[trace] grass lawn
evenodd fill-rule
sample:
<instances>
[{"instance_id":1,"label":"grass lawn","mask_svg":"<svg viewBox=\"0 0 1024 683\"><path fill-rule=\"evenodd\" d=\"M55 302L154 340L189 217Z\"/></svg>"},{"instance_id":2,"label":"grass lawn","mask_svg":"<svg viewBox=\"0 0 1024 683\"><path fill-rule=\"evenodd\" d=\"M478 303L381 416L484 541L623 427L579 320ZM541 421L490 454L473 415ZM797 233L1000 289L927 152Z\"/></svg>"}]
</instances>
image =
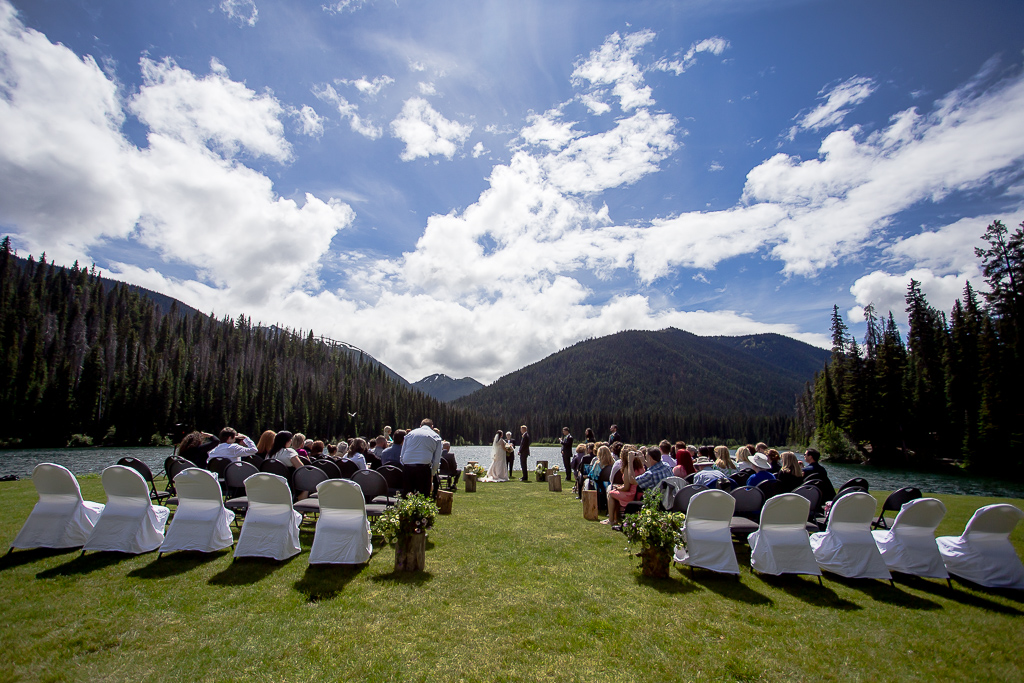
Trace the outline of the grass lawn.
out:
<instances>
[{"instance_id":1,"label":"grass lawn","mask_svg":"<svg viewBox=\"0 0 1024 683\"><path fill-rule=\"evenodd\" d=\"M230 551L214 554L127 555L21 550L0 560L0 681L93 681L556 680L605 681L732 680L753 681L1024 680L1020 646L1024 639L1024 595L904 577L894 585L872 580L846 581L826 574L823 587L812 577L765 578L751 573L747 545L736 545L742 571L739 581L698 570L694 577L673 568L670 580L643 580L621 534L582 518L582 507L569 490L549 494L544 483L479 484L477 494L457 493L453 515L440 517L429 537L425 574L393 576L394 550L380 547L364 567L309 567L313 525L303 526L302 553L289 561L232 560ZM0 539L6 548L37 501L31 481L0 484ZM975 508L1000 499L939 495L949 510L939 534L959 534ZM98 476L80 480L87 500L105 501ZM1012 536L1019 554L1024 554L1024 524Z\"/></svg>"}]
</instances>

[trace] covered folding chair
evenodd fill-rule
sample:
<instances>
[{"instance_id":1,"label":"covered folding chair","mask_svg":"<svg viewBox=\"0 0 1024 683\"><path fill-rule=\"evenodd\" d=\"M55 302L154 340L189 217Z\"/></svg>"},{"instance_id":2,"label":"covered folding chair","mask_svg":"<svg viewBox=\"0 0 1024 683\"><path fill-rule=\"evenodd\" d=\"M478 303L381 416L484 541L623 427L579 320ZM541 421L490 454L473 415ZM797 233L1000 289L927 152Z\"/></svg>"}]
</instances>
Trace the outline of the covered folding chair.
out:
<instances>
[{"instance_id":1,"label":"covered folding chair","mask_svg":"<svg viewBox=\"0 0 1024 683\"><path fill-rule=\"evenodd\" d=\"M235 514L224 506L219 483L216 475L208 470L192 467L177 474L174 483L178 499L178 505L160 550L160 554L175 551L215 552L233 545L233 538L230 526Z\"/></svg>"},{"instance_id":2,"label":"covered folding chair","mask_svg":"<svg viewBox=\"0 0 1024 683\"><path fill-rule=\"evenodd\" d=\"M691 484L684 487L678 491L672 504L668 511L687 513L689 502L696 494L709 489L707 487L699 484Z\"/></svg>"},{"instance_id":3,"label":"covered folding chair","mask_svg":"<svg viewBox=\"0 0 1024 683\"><path fill-rule=\"evenodd\" d=\"M907 502L901 509L891 529L871 531L877 546L889 570L923 577L948 579L949 575L944 565L935 540L935 530L945 515L946 509L942 502L933 498L921 498Z\"/></svg>"},{"instance_id":4,"label":"covered folding chair","mask_svg":"<svg viewBox=\"0 0 1024 683\"><path fill-rule=\"evenodd\" d=\"M773 497L766 501L761 511L759 529L748 537L751 550L751 567L760 573L778 575L786 573L815 575L820 577L821 573L811 547L806 527L806 523L811 504L805 497L792 493L784 493Z\"/></svg>"},{"instance_id":5,"label":"covered folding chair","mask_svg":"<svg viewBox=\"0 0 1024 683\"><path fill-rule=\"evenodd\" d=\"M105 505L83 500L78 481L70 471L59 465L43 462L34 468L32 477L39 499L17 536L11 544L11 548L70 548L82 546L86 541Z\"/></svg>"},{"instance_id":6,"label":"covered folding chair","mask_svg":"<svg viewBox=\"0 0 1024 683\"><path fill-rule=\"evenodd\" d=\"M372 552L370 528L362 492L358 485L348 480L334 479L325 481L316 486L320 503L320 513L309 559L309 564L360 564L368 561Z\"/></svg>"},{"instance_id":7,"label":"covered folding chair","mask_svg":"<svg viewBox=\"0 0 1024 683\"><path fill-rule=\"evenodd\" d=\"M886 511L899 513L905 503L922 497L922 493L918 488L912 487L903 487L889 494L883 503L881 512L877 520L871 524L874 528L889 529L888 522L885 517Z\"/></svg>"},{"instance_id":8,"label":"covered folding chair","mask_svg":"<svg viewBox=\"0 0 1024 683\"><path fill-rule=\"evenodd\" d=\"M154 476L149 466L139 459L132 457L124 457L118 460L117 465L126 466L136 470L148 484L152 501L158 504L164 500L171 497L171 493L167 491L162 492L157 490L155 485Z\"/></svg>"},{"instance_id":9,"label":"covered folding chair","mask_svg":"<svg viewBox=\"0 0 1024 683\"><path fill-rule=\"evenodd\" d=\"M83 547L83 553L90 550L103 551L113 551L137 554L156 550L164 540L164 527L170 512L167 507L152 504L149 489L145 480L139 472L128 466L114 465L105 469L100 477L107 496L107 502L95 526Z\"/></svg>"},{"instance_id":10,"label":"covered folding chair","mask_svg":"<svg viewBox=\"0 0 1024 683\"><path fill-rule=\"evenodd\" d=\"M676 547L674 557L676 562L693 567L698 567L724 573L738 574L739 570L729 526L735 506L735 498L723 491L712 489L697 494L690 500L683 529L685 545Z\"/></svg>"},{"instance_id":11,"label":"covered folding chair","mask_svg":"<svg viewBox=\"0 0 1024 683\"><path fill-rule=\"evenodd\" d=\"M938 537L936 542L946 568L950 573L985 587L1024 589L1024 567L1009 539L1009 535L1024 515L1017 507L1007 504L995 504L979 508L968 522L963 534L958 537Z\"/></svg>"},{"instance_id":12,"label":"covered folding chair","mask_svg":"<svg viewBox=\"0 0 1024 683\"><path fill-rule=\"evenodd\" d=\"M287 481L281 476L264 472L260 472L249 477L245 482L248 505L247 513L235 548L234 557L268 557L280 561L300 553L299 534L299 525L303 516L292 508L292 495Z\"/></svg>"},{"instance_id":13,"label":"covered folding chair","mask_svg":"<svg viewBox=\"0 0 1024 683\"><path fill-rule=\"evenodd\" d=\"M662 496L661 506L666 510L671 510L678 492L687 486L686 482L682 478L674 476L669 476L662 480L658 486Z\"/></svg>"},{"instance_id":14,"label":"covered folding chair","mask_svg":"<svg viewBox=\"0 0 1024 683\"><path fill-rule=\"evenodd\" d=\"M820 568L847 578L874 578L891 580L891 576L870 532L870 525L874 515L876 501L870 494L856 491L845 495L835 501L831 509L825 532L812 534L810 540L812 551Z\"/></svg>"}]
</instances>

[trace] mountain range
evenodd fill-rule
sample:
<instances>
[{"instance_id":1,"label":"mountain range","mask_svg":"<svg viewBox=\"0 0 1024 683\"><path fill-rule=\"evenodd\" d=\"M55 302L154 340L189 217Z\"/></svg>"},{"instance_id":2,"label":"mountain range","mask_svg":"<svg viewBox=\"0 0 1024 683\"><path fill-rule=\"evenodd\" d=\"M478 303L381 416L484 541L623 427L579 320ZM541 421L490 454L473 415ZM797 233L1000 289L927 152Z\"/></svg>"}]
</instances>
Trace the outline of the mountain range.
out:
<instances>
[{"instance_id":1,"label":"mountain range","mask_svg":"<svg viewBox=\"0 0 1024 683\"><path fill-rule=\"evenodd\" d=\"M412 387L436 399L447 402L452 401L472 393L484 387L484 385L471 377L467 377L460 379L455 379L443 374L433 374L411 384Z\"/></svg>"}]
</instances>

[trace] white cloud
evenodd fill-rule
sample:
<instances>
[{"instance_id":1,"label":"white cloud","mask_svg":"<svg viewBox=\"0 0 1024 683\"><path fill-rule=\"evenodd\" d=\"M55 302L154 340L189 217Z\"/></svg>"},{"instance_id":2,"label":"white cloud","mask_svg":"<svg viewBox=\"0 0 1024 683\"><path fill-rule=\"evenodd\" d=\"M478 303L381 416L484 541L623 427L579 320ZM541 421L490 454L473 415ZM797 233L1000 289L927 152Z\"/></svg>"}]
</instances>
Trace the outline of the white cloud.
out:
<instances>
[{"instance_id":1,"label":"white cloud","mask_svg":"<svg viewBox=\"0 0 1024 683\"><path fill-rule=\"evenodd\" d=\"M708 168L709 171L714 172L724 170L724 166L717 161L713 161Z\"/></svg>"},{"instance_id":2,"label":"white cloud","mask_svg":"<svg viewBox=\"0 0 1024 683\"><path fill-rule=\"evenodd\" d=\"M905 297L911 279L917 280L921 285L922 291L931 305L947 312L951 309L955 300L961 297L968 278L964 275L952 274L940 276L927 269L912 269L902 274L891 274L881 271L875 271L858 279L850 289L859 305L847 311L848 318L855 323L864 321L864 309L869 304L873 305L878 316L887 316L890 311L897 323L906 324L907 320ZM972 279L972 287L978 289L979 282Z\"/></svg>"},{"instance_id":3,"label":"white cloud","mask_svg":"<svg viewBox=\"0 0 1024 683\"><path fill-rule=\"evenodd\" d=\"M414 97L405 101L401 113L390 123L393 136L405 143L405 148L400 156L403 161L410 161L420 157L439 155L451 159L464 143L472 131L472 125L465 125L447 119L433 108L425 99Z\"/></svg>"},{"instance_id":4,"label":"white cloud","mask_svg":"<svg viewBox=\"0 0 1024 683\"><path fill-rule=\"evenodd\" d=\"M426 70L426 66L424 63L410 59L408 63L410 70L414 72L422 72Z\"/></svg>"},{"instance_id":5,"label":"white cloud","mask_svg":"<svg viewBox=\"0 0 1024 683\"><path fill-rule=\"evenodd\" d=\"M546 112L542 115L534 114L527 117L528 125L520 131L520 136L527 144L535 146L544 146L553 151L563 148L567 143L582 134L572 129L576 122L559 120L562 114L560 110L554 109Z\"/></svg>"},{"instance_id":6,"label":"white cloud","mask_svg":"<svg viewBox=\"0 0 1024 683\"><path fill-rule=\"evenodd\" d=\"M483 143L478 141L472 149L472 158L478 158L483 155L489 153L490 151L484 147Z\"/></svg>"},{"instance_id":7,"label":"white cloud","mask_svg":"<svg viewBox=\"0 0 1024 683\"><path fill-rule=\"evenodd\" d=\"M373 98L385 87L389 86L395 82L393 78L387 75L382 75L371 80L369 80L364 76L354 80L338 79L335 82L339 84L350 85L354 87L364 96L368 98Z\"/></svg>"},{"instance_id":8,"label":"white cloud","mask_svg":"<svg viewBox=\"0 0 1024 683\"><path fill-rule=\"evenodd\" d=\"M335 105L342 119L348 119L352 131L371 139L380 138L383 132L381 128L362 118L358 113L358 106L349 102L346 98L337 93L331 85L313 86L312 92L319 100Z\"/></svg>"},{"instance_id":9,"label":"white cloud","mask_svg":"<svg viewBox=\"0 0 1024 683\"><path fill-rule=\"evenodd\" d=\"M318 138L323 134L323 117L320 117L313 108L308 105L304 105L300 110L293 110L292 114L298 119L302 134Z\"/></svg>"},{"instance_id":10,"label":"white cloud","mask_svg":"<svg viewBox=\"0 0 1024 683\"><path fill-rule=\"evenodd\" d=\"M419 82L417 87L421 95L428 96L432 96L437 94L436 89L433 82Z\"/></svg>"},{"instance_id":11,"label":"white cloud","mask_svg":"<svg viewBox=\"0 0 1024 683\"><path fill-rule=\"evenodd\" d=\"M611 106L604 102L601 98L602 91L598 91L600 92L584 94L580 96L580 101L595 115L601 115L611 110Z\"/></svg>"},{"instance_id":12,"label":"white cloud","mask_svg":"<svg viewBox=\"0 0 1024 683\"><path fill-rule=\"evenodd\" d=\"M240 25L256 26L258 18L258 11L254 0L221 0L220 8L228 17L239 22Z\"/></svg>"},{"instance_id":13,"label":"white cloud","mask_svg":"<svg viewBox=\"0 0 1024 683\"><path fill-rule=\"evenodd\" d=\"M366 5L372 3L372 0L337 0L334 2L320 6L324 11L333 14L338 14L346 12L354 12L360 9Z\"/></svg>"},{"instance_id":14,"label":"white cloud","mask_svg":"<svg viewBox=\"0 0 1024 683\"><path fill-rule=\"evenodd\" d=\"M654 104L651 87L644 85L643 71L634 59L646 45L654 39L655 33L650 29L622 36L615 32L609 36L601 47L591 52L588 58L577 63L572 74L573 83L579 86L586 82L597 88L603 86L612 85L612 94L619 98L621 109L625 112L636 108L649 106Z\"/></svg>"},{"instance_id":15,"label":"white cloud","mask_svg":"<svg viewBox=\"0 0 1024 683\"><path fill-rule=\"evenodd\" d=\"M852 108L870 96L876 88L874 80L867 77L853 77L829 89L822 89L819 93L819 99L826 100L799 119L796 125L790 129L788 137L791 141L799 130L806 130L817 131L827 127L833 127L839 125Z\"/></svg>"},{"instance_id":16,"label":"white cloud","mask_svg":"<svg viewBox=\"0 0 1024 683\"><path fill-rule=\"evenodd\" d=\"M718 56L730 47L730 41L720 37L711 37L691 44L686 53L680 56L678 52L673 60L662 58L653 64L652 69L663 71L669 71L678 76L693 66L696 62L698 53L708 53Z\"/></svg>"}]
</instances>

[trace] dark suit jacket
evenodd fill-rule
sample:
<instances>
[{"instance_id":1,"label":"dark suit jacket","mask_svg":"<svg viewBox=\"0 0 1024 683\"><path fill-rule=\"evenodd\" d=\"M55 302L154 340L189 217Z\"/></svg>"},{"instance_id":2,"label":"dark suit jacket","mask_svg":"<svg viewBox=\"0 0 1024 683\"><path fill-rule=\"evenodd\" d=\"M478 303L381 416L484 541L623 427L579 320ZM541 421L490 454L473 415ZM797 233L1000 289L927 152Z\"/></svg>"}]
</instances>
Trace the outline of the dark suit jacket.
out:
<instances>
[{"instance_id":1,"label":"dark suit jacket","mask_svg":"<svg viewBox=\"0 0 1024 683\"><path fill-rule=\"evenodd\" d=\"M570 458L574 455L573 446L574 440L571 434L570 434L560 438L562 456Z\"/></svg>"},{"instance_id":2,"label":"dark suit jacket","mask_svg":"<svg viewBox=\"0 0 1024 683\"><path fill-rule=\"evenodd\" d=\"M530 436L527 431L527 433L522 434L520 441L519 450L521 456L530 456L530 448L531 440Z\"/></svg>"},{"instance_id":3,"label":"dark suit jacket","mask_svg":"<svg viewBox=\"0 0 1024 683\"><path fill-rule=\"evenodd\" d=\"M617 431L609 435L608 443L610 447L616 441L625 443L624 437L621 431Z\"/></svg>"}]
</instances>

